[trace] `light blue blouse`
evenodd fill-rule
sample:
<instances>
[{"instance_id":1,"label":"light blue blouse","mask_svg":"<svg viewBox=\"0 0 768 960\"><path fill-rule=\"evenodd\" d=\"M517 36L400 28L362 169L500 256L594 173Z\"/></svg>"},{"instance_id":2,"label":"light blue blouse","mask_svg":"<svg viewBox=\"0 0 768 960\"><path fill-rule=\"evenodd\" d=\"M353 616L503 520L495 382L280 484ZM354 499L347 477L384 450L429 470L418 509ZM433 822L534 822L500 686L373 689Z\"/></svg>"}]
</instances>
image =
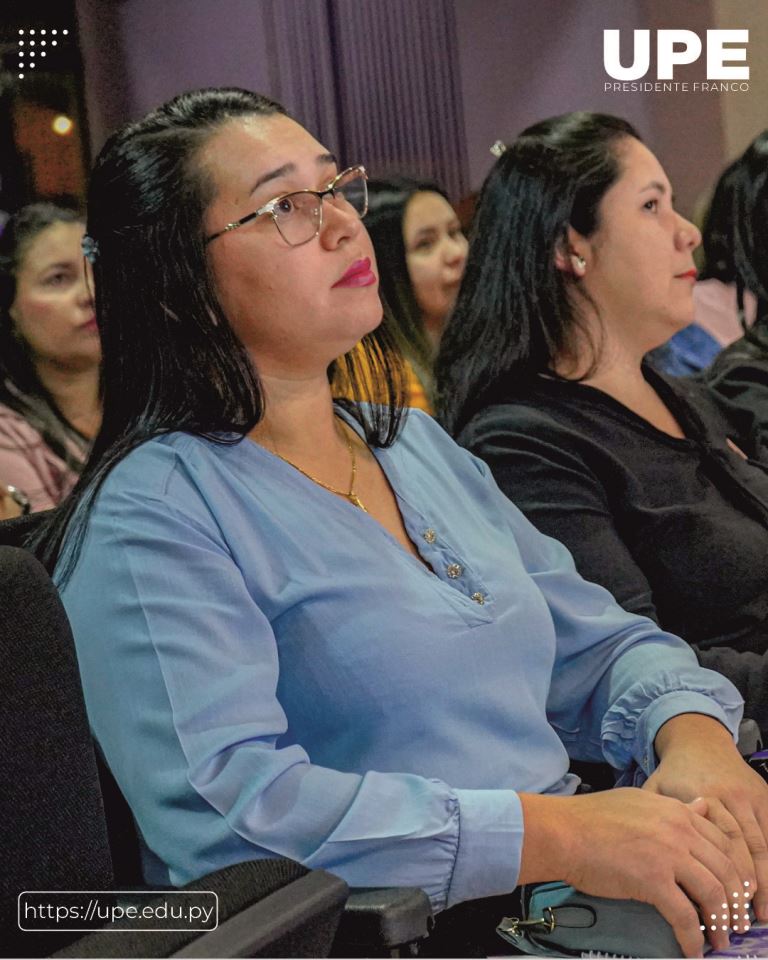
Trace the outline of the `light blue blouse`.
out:
<instances>
[{"instance_id":1,"label":"light blue blouse","mask_svg":"<svg viewBox=\"0 0 768 960\"><path fill-rule=\"evenodd\" d=\"M79 563L62 593L77 645L88 710L97 741L133 809L145 848L146 880L179 885L235 861L280 854L337 873L353 885L415 885L425 888L437 908L516 887L524 825L517 791L569 794L577 787L567 757L609 761L619 769L636 762L647 774L654 767L653 738L662 723L683 711L709 714L736 731L742 699L726 679L699 667L687 644L617 606L607 591L580 579L564 546L540 534L501 493L484 465L458 446L427 416L413 410L395 446L373 451L396 493L406 528L430 571L369 515L314 483L249 439L227 447L180 432L147 442L114 469L97 499Z\"/></svg>"}]
</instances>

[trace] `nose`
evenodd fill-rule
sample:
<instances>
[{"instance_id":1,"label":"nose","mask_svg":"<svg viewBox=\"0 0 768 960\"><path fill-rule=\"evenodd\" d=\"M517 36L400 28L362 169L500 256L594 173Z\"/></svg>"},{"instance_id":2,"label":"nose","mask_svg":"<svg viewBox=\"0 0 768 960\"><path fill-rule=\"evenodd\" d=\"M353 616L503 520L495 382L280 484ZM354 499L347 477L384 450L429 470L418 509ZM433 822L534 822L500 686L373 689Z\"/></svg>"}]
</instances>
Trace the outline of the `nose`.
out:
<instances>
[{"instance_id":1,"label":"nose","mask_svg":"<svg viewBox=\"0 0 768 960\"><path fill-rule=\"evenodd\" d=\"M323 201L322 213L323 220L320 232L321 243L328 249L333 249L346 240L355 239L362 229L362 222L358 214L351 205L340 205Z\"/></svg>"},{"instance_id":2,"label":"nose","mask_svg":"<svg viewBox=\"0 0 768 960\"><path fill-rule=\"evenodd\" d=\"M679 249L684 250L692 250L698 247L703 239L699 229L696 225L679 214L677 214L678 218L678 226L676 232L676 242Z\"/></svg>"},{"instance_id":3,"label":"nose","mask_svg":"<svg viewBox=\"0 0 768 960\"><path fill-rule=\"evenodd\" d=\"M467 257L468 247L468 241L462 232L454 236L448 236L444 248L444 261L447 266L461 269Z\"/></svg>"}]
</instances>

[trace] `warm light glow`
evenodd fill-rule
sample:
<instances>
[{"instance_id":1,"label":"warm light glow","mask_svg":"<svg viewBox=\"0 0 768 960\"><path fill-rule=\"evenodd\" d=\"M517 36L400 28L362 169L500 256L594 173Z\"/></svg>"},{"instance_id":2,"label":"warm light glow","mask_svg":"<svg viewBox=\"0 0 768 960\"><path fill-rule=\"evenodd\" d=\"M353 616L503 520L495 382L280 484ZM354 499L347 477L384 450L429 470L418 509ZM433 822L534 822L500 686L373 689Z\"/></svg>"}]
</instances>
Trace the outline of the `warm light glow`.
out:
<instances>
[{"instance_id":1,"label":"warm light glow","mask_svg":"<svg viewBox=\"0 0 768 960\"><path fill-rule=\"evenodd\" d=\"M52 129L56 134L64 136L70 134L73 128L73 123L71 119L64 115L57 115L52 122Z\"/></svg>"}]
</instances>

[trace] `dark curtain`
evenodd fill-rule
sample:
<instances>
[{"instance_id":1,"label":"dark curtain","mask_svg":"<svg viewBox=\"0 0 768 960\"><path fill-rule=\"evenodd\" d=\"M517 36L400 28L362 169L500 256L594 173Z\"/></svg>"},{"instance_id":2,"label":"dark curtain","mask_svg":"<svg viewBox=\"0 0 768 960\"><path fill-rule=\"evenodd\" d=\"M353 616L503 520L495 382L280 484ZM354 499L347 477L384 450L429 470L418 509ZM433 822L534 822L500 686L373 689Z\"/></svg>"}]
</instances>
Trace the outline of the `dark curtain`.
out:
<instances>
[{"instance_id":1,"label":"dark curtain","mask_svg":"<svg viewBox=\"0 0 768 960\"><path fill-rule=\"evenodd\" d=\"M337 150L342 164L363 162L374 177L398 172L435 178L455 200L468 193L468 170L453 0L270 0L266 19L273 75L271 87L278 99L323 142Z\"/></svg>"}]
</instances>

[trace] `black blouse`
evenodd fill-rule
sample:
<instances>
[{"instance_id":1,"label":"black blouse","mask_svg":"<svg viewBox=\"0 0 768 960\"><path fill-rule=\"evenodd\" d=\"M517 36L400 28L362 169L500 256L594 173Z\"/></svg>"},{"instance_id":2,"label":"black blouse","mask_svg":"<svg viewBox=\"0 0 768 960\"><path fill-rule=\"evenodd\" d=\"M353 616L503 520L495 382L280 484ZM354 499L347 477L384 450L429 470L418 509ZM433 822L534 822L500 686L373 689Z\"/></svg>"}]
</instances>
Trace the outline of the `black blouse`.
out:
<instances>
[{"instance_id":1,"label":"black blouse","mask_svg":"<svg viewBox=\"0 0 768 960\"><path fill-rule=\"evenodd\" d=\"M496 387L492 400L466 425L457 439L489 464L501 488L541 530L568 546L583 577L606 586L626 609L649 617L694 645L702 665L722 672L733 681L747 701L747 713L768 733L768 469L730 449L725 438L740 439L705 387L688 380L672 380L645 366L644 374L682 427L686 440L665 434L602 391L582 384L537 376L524 391Z\"/></svg>"}]
</instances>

